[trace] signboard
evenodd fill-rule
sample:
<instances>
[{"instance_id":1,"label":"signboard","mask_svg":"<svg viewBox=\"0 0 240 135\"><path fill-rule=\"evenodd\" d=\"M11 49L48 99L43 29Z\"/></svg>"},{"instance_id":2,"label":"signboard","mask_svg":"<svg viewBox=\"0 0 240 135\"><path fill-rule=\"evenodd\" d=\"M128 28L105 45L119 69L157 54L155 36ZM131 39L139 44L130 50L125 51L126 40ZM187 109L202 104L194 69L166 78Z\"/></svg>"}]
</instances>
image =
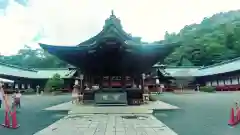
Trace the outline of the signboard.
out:
<instances>
[{"instance_id":1,"label":"signboard","mask_svg":"<svg viewBox=\"0 0 240 135\"><path fill-rule=\"evenodd\" d=\"M127 104L127 96L126 92L97 92L96 94L95 92L95 97L94 99L96 104Z\"/></svg>"}]
</instances>

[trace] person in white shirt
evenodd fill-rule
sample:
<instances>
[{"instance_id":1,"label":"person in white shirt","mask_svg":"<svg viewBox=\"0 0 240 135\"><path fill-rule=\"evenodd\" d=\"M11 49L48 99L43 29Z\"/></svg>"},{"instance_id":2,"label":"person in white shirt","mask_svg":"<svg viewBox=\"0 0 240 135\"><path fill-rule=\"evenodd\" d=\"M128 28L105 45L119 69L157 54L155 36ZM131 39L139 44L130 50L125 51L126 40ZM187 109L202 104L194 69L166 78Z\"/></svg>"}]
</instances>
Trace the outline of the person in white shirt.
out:
<instances>
[{"instance_id":1,"label":"person in white shirt","mask_svg":"<svg viewBox=\"0 0 240 135\"><path fill-rule=\"evenodd\" d=\"M78 89L78 85L74 85L74 87L72 93L72 104L77 103L79 102L79 98Z\"/></svg>"},{"instance_id":2,"label":"person in white shirt","mask_svg":"<svg viewBox=\"0 0 240 135\"><path fill-rule=\"evenodd\" d=\"M160 93L162 93L165 87L164 88L164 84L160 84L160 91L161 89Z\"/></svg>"},{"instance_id":3,"label":"person in white shirt","mask_svg":"<svg viewBox=\"0 0 240 135\"><path fill-rule=\"evenodd\" d=\"M4 92L1 85L0 88L0 109L4 100Z\"/></svg>"}]
</instances>

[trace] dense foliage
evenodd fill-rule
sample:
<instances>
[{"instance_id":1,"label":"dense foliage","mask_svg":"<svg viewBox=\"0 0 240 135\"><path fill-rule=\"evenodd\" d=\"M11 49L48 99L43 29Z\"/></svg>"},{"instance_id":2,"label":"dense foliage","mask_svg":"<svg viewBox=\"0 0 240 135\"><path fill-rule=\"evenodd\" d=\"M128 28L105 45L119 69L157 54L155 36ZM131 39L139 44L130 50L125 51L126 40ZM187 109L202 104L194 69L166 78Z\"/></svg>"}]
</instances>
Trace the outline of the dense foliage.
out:
<instances>
[{"instance_id":1,"label":"dense foliage","mask_svg":"<svg viewBox=\"0 0 240 135\"><path fill-rule=\"evenodd\" d=\"M210 92L208 93L216 92L216 89L214 87L208 86L202 86L204 87L200 87L200 91L205 92Z\"/></svg>"},{"instance_id":2,"label":"dense foliage","mask_svg":"<svg viewBox=\"0 0 240 135\"><path fill-rule=\"evenodd\" d=\"M208 18L204 18L200 24L194 24L188 25L181 29L179 33L170 33L166 32L164 41L157 41L161 43L165 43L180 42L182 45L178 49L165 59L165 63L171 65L187 65L204 66L209 65L237 57L240 57L240 11L231 11L226 13L219 13L212 16ZM18 65L23 67L38 68L50 68L65 67L68 65L55 57L45 52L41 49L32 49L26 46L24 49L19 50L18 54L11 56L0 56L0 62L3 62L11 64Z\"/></svg>"},{"instance_id":3,"label":"dense foliage","mask_svg":"<svg viewBox=\"0 0 240 135\"><path fill-rule=\"evenodd\" d=\"M198 66L209 65L240 56L240 11L231 11L226 13L220 13L216 14L209 18L204 18L200 24L194 24L188 25L181 29L179 33L168 33L166 32L164 40L159 42L164 43L179 42L183 45L164 60L168 64L173 64L177 63L180 59L182 57L189 60L194 65Z\"/></svg>"},{"instance_id":4,"label":"dense foliage","mask_svg":"<svg viewBox=\"0 0 240 135\"><path fill-rule=\"evenodd\" d=\"M45 89L46 91L51 92L58 90L64 85L64 81L59 74L54 74L52 78L48 79L48 80L46 84Z\"/></svg>"}]
</instances>

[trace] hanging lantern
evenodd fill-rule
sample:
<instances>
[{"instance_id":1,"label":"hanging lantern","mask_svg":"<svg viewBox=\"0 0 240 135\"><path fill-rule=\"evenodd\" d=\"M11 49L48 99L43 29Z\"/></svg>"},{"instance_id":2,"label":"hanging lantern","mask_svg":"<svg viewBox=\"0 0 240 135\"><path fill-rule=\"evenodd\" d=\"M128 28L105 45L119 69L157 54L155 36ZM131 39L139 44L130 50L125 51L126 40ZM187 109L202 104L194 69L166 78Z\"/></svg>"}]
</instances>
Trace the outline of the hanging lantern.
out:
<instances>
[{"instance_id":1,"label":"hanging lantern","mask_svg":"<svg viewBox=\"0 0 240 135\"><path fill-rule=\"evenodd\" d=\"M145 80L146 76L143 72L142 77L143 80L144 78Z\"/></svg>"},{"instance_id":2,"label":"hanging lantern","mask_svg":"<svg viewBox=\"0 0 240 135\"><path fill-rule=\"evenodd\" d=\"M159 79L156 79L156 84L159 85L160 83Z\"/></svg>"}]
</instances>

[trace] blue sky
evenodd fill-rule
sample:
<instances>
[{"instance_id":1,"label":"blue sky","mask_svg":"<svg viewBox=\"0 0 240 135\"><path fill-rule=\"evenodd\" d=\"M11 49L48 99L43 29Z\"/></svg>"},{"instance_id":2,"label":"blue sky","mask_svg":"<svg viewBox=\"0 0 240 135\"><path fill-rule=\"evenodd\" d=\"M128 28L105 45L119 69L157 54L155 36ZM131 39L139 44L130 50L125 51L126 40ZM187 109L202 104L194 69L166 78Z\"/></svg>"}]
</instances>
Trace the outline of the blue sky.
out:
<instances>
[{"instance_id":1,"label":"blue sky","mask_svg":"<svg viewBox=\"0 0 240 135\"><path fill-rule=\"evenodd\" d=\"M1 46L0 53L6 55L14 54L15 53L26 44L32 47L39 47L37 43L31 40L39 33L42 33L42 39L38 42L41 42L56 45L75 45L95 35L101 30L105 20L110 14L113 8L116 16L120 18L123 26L125 30L133 35L142 37L144 41L152 42L163 38L165 31L174 32L178 32L185 25L199 22L206 16L210 16L218 12L223 12L225 11L239 9L237 0L213 0L209 1L199 0L125 0L29 0L30 2L28 7L24 7L10 0L10 2L5 12L5 16L1 15L0 18L0 33L1 37L0 40Z\"/></svg>"}]
</instances>

